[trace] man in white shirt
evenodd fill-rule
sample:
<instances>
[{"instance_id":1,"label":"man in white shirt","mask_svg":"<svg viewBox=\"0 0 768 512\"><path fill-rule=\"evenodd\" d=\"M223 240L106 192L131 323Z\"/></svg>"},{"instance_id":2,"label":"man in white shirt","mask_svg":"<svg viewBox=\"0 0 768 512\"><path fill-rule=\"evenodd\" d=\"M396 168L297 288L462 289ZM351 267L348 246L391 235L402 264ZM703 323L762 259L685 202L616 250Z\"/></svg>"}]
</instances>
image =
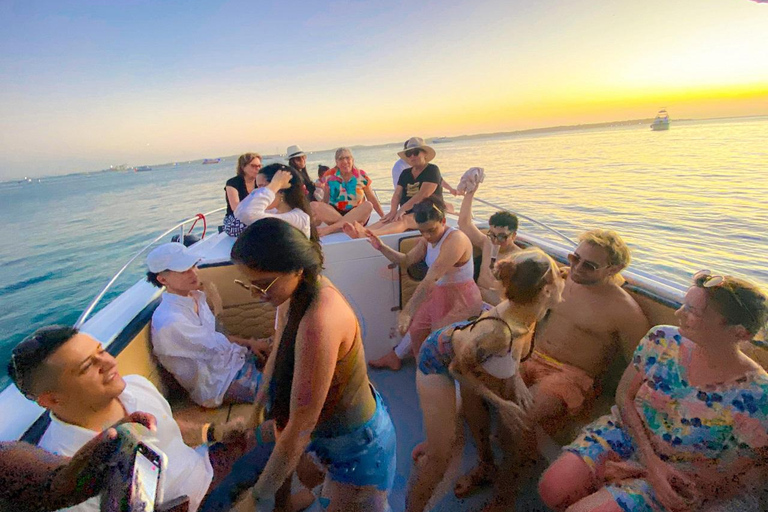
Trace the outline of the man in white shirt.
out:
<instances>
[{"instance_id":1,"label":"man in white shirt","mask_svg":"<svg viewBox=\"0 0 768 512\"><path fill-rule=\"evenodd\" d=\"M160 363L189 393L192 400L203 407L217 407L224 403L244 403L253 402L262 377L259 366L269 349L268 343L263 340L255 340L226 335L216 331L215 316L208 305L198 277L196 265L199 260L181 243L168 243L155 248L147 257L148 272L147 280L157 286L166 288L162 301L153 314L151 326L151 336L154 353ZM216 303L219 295L213 289L212 294Z\"/></svg>"},{"instance_id":2,"label":"man in white shirt","mask_svg":"<svg viewBox=\"0 0 768 512\"><path fill-rule=\"evenodd\" d=\"M14 350L12 364L14 381L23 393L51 412L51 423L38 445L42 448L62 456L71 456L94 437L129 414L139 411L150 413L156 418L156 445L167 457L162 493L164 502L186 494L190 500L190 510L196 510L207 493L214 476L214 471L205 445L196 450L185 444L180 426L174 419L167 401L147 379L137 375L122 377L118 374L116 361L94 338L71 327L53 327L39 330ZM99 510L99 498L95 497L68 510L87 512ZM196 432L196 445L203 442L203 429L201 425L191 430L186 426L187 437Z\"/></svg>"}]
</instances>

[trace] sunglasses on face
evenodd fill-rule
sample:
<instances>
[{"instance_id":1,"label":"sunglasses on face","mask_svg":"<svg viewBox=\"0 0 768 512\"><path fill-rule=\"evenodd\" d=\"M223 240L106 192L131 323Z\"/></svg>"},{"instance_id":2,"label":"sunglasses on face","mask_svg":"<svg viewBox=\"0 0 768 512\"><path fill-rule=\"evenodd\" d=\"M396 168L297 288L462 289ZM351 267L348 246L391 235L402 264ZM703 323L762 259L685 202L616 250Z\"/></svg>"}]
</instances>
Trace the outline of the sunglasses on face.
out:
<instances>
[{"instance_id":1,"label":"sunglasses on face","mask_svg":"<svg viewBox=\"0 0 768 512\"><path fill-rule=\"evenodd\" d=\"M488 231L487 236L491 241L497 241L501 243L505 242L510 237L512 236L512 233L495 233L489 232Z\"/></svg>"},{"instance_id":2,"label":"sunglasses on face","mask_svg":"<svg viewBox=\"0 0 768 512\"><path fill-rule=\"evenodd\" d=\"M693 277L694 284L698 287L705 288L721 288L727 291L742 310L746 312L753 321L757 321L755 315L745 305L727 281L725 276L712 274L711 270L699 270Z\"/></svg>"},{"instance_id":3,"label":"sunglasses on face","mask_svg":"<svg viewBox=\"0 0 768 512\"><path fill-rule=\"evenodd\" d=\"M279 278L281 276L276 276L269 284L266 288L262 288L254 284L249 284L237 279L234 280L234 282L243 288L247 290L254 296L259 294L263 296L267 296L269 290L273 285Z\"/></svg>"},{"instance_id":4,"label":"sunglasses on face","mask_svg":"<svg viewBox=\"0 0 768 512\"><path fill-rule=\"evenodd\" d=\"M580 264L584 267L589 271L594 272L606 268L611 265L600 266L596 263L588 260L583 259L581 256L576 253L570 253L567 257L571 265L571 267L575 267Z\"/></svg>"},{"instance_id":5,"label":"sunglasses on face","mask_svg":"<svg viewBox=\"0 0 768 512\"><path fill-rule=\"evenodd\" d=\"M410 158L418 155L422 150L418 149L410 149L412 150L408 150L404 153L406 157Z\"/></svg>"}]
</instances>

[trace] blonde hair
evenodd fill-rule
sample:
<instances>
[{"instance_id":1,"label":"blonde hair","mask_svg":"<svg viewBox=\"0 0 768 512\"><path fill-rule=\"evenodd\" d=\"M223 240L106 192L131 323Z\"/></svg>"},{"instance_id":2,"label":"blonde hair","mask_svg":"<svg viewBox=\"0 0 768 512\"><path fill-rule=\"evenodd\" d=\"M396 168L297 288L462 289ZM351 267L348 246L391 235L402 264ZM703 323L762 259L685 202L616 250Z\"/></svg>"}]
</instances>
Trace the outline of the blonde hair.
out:
<instances>
[{"instance_id":1,"label":"blonde hair","mask_svg":"<svg viewBox=\"0 0 768 512\"><path fill-rule=\"evenodd\" d=\"M623 269L627 267L631 260L630 250L618 233L612 230L596 229L582 233L579 237L579 242L586 242L605 249L608 254L609 265L618 266Z\"/></svg>"},{"instance_id":2,"label":"blonde hair","mask_svg":"<svg viewBox=\"0 0 768 512\"><path fill-rule=\"evenodd\" d=\"M238 159L236 169L236 176L244 176L244 168L254 160L252 159L258 158L261 162L263 157L258 153L253 152L249 152L241 155Z\"/></svg>"}]
</instances>

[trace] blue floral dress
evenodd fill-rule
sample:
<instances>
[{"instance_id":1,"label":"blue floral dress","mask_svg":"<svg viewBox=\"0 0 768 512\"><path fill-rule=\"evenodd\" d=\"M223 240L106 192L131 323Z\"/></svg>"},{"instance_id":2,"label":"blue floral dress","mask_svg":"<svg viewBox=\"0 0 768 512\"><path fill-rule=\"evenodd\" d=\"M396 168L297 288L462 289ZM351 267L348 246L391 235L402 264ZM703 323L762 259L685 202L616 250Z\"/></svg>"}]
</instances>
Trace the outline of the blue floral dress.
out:
<instances>
[{"instance_id":1,"label":"blue floral dress","mask_svg":"<svg viewBox=\"0 0 768 512\"><path fill-rule=\"evenodd\" d=\"M693 470L692 462L703 457L717 463L718 470L727 470L733 463L759 459L758 452L768 447L768 374L762 369L750 372L739 378L722 384L694 387L688 383L686 367L680 363L689 357L694 343L681 336L676 326L657 326L647 333L634 353L633 364L637 370L644 373L645 378L636 395L635 404L654 445L665 447L659 457L684 472ZM563 449L580 456L594 470L609 460L638 460L635 445L621 421L618 410L615 406L610 415L604 416L587 426L575 441ZM657 499L651 485L645 479L630 479L605 486L623 510L629 512L666 510Z\"/></svg>"}]
</instances>

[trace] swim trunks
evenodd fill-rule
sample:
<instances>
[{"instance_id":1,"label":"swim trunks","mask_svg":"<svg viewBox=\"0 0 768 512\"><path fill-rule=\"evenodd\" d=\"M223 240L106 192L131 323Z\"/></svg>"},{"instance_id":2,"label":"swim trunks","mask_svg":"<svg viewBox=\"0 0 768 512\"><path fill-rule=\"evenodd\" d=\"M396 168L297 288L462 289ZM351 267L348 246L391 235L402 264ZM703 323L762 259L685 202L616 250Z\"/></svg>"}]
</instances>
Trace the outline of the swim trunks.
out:
<instances>
[{"instance_id":1,"label":"swim trunks","mask_svg":"<svg viewBox=\"0 0 768 512\"><path fill-rule=\"evenodd\" d=\"M595 397L595 386L594 379L582 369L566 364L538 351L534 350L530 358L521 364L521 376L528 387L538 384L540 391L556 396L566 404L569 414L576 415L583 409L585 405Z\"/></svg>"}]
</instances>

